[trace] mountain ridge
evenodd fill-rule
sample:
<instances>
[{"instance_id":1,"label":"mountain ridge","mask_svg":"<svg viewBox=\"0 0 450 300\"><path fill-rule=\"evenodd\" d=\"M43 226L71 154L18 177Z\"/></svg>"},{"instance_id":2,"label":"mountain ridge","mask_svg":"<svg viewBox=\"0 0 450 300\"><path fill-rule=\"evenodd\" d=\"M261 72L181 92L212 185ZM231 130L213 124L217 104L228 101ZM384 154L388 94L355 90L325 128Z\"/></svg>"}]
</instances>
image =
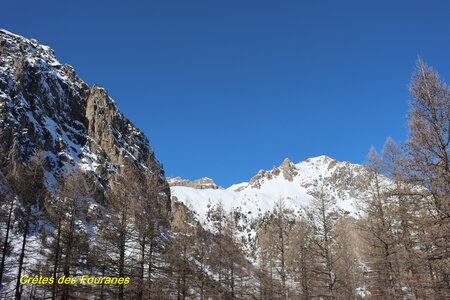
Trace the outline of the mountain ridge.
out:
<instances>
[{"instance_id":1,"label":"mountain ridge","mask_svg":"<svg viewBox=\"0 0 450 300\"><path fill-rule=\"evenodd\" d=\"M224 189L195 188L195 185L186 185L182 186L169 182L173 200L182 202L196 212L201 221L206 220L208 208L221 202L227 210L236 209L241 209L253 216L260 215L273 209L278 199L283 198L291 208L298 212L307 208L313 198L312 194L316 190L322 188L318 182L324 182L324 188L328 194L336 199L337 207L347 213L357 217L360 212L358 200L363 198L364 191L361 185L362 179L366 174L365 168L361 165L338 161L323 155L310 158L295 164L287 158L278 166L274 166L271 170L261 170L247 182L238 183Z\"/></svg>"}]
</instances>

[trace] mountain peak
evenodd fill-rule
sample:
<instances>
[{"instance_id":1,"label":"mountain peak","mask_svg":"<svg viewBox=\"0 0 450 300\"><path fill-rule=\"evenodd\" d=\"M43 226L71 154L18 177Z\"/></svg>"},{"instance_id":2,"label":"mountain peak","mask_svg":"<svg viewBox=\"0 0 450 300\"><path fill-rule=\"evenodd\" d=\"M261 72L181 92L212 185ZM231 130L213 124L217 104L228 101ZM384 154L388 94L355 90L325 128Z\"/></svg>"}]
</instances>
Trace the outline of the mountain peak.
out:
<instances>
[{"instance_id":1,"label":"mountain peak","mask_svg":"<svg viewBox=\"0 0 450 300\"><path fill-rule=\"evenodd\" d=\"M293 163L289 158L285 158L280 166L280 168L285 167L283 166L288 166L293 165Z\"/></svg>"},{"instance_id":2,"label":"mountain peak","mask_svg":"<svg viewBox=\"0 0 450 300\"><path fill-rule=\"evenodd\" d=\"M328 163L332 161L336 161L334 159L326 155L319 155L321 156L313 157L309 158L304 161L307 162L314 162L312 163L319 162Z\"/></svg>"}]
</instances>

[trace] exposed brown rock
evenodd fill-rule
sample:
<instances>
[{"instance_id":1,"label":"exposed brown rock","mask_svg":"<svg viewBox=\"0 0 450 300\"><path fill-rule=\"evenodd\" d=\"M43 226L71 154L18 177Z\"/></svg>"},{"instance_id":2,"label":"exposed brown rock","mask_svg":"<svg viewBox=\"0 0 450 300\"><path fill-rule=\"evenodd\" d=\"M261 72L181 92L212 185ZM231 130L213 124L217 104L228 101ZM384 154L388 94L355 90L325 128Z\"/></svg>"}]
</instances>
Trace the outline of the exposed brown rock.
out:
<instances>
[{"instance_id":1,"label":"exposed brown rock","mask_svg":"<svg viewBox=\"0 0 450 300\"><path fill-rule=\"evenodd\" d=\"M169 178L167 179L170 186L184 186L193 188L198 189L223 189L223 188L217 185L212 179L205 177L195 180L189 180L183 179L180 177L177 177L173 178Z\"/></svg>"}]
</instances>

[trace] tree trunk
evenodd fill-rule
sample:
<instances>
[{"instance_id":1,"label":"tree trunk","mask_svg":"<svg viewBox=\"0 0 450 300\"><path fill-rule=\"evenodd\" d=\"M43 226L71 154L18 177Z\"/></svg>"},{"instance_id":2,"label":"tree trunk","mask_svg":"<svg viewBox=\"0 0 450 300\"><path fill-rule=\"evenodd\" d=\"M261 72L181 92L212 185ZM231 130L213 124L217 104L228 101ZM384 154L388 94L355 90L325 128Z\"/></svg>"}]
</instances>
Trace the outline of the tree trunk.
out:
<instances>
[{"instance_id":1,"label":"tree trunk","mask_svg":"<svg viewBox=\"0 0 450 300\"><path fill-rule=\"evenodd\" d=\"M11 225L11 221L14 204L14 197L12 197L12 198L9 211L7 225L6 233L3 247L2 258L0 268L0 291L2 288L2 280L3 276L7 250L9 235Z\"/></svg>"},{"instance_id":2,"label":"tree trunk","mask_svg":"<svg viewBox=\"0 0 450 300\"><path fill-rule=\"evenodd\" d=\"M125 213L122 213L121 220L121 225L120 234L119 239L120 237L119 258L119 277L123 277L124 275L125 263L125 246L126 240L125 242L126 228L126 217ZM119 300L123 300L124 298L124 285L122 284L123 285L119 285Z\"/></svg>"},{"instance_id":3,"label":"tree trunk","mask_svg":"<svg viewBox=\"0 0 450 300\"><path fill-rule=\"evenodd\" d=\"M30 220L31 211L31 207L30 205L27 209L26 214L26 218L24 230L23 234L23 238L20 256L19 257L19 263L17 279L16 286L15 295L15 299L17 300L21 299L21 293L22 293L20 280L25 256L25 251Z\"/></svg>"},{"instance_id":4,"label":"tree trunk","mask_svg":"<svg viewBox=\"0 0 450 300\"><path fill-rule=\"evenodd\" d=\"M146 244L146 239L145 235L143 235L141 243L141 254L140 269L141 267L140 274L140 282L138 294L138 299L143 299L143 295L144 279L144 275L145 271L144 268Z\"/></svg>"},{"instance_id":5,"label":"tree trunk","mask_svg":"<svg viewBox=\"0 0 450 300\"><path fill-rule=\"evenodd\" d=\"M56 244L55 256L54 261L53 275L54 283L53 281L52 296L52 300L54 300L56 299L57 283L57 273L59 261L60 251L60 246L61 226L61 218L58 219L58 224Z\"/></svg>"}]
</instances>

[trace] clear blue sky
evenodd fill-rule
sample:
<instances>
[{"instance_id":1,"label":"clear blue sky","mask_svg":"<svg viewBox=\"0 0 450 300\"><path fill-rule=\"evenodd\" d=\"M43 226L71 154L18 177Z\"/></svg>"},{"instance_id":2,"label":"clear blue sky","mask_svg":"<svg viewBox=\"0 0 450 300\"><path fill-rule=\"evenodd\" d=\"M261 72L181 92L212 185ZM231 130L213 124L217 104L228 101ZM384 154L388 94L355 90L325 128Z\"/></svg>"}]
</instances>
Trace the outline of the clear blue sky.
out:
<instances>
[{"instance_id":1,"label":"clear blue sky","mask_svg":"<svg viewBox=\"0 0 450 300\"><path fill-rule=\"evenodd\" d=\"M73 65L79 76L90 84L96 83L106 88L128 118L146 133L168 176L180 176L190 179L207 176L224 186L247 180L260 169L270 169L287 157L296 162L323 154L337 159L360 163L364 161L370 146L381 147L388 135L401 142L407 138L408 84L418 56L438 70L444 79L450 80L450 1L169 1L44 1L28 1L2 1L0 9L0 26L15 33L36 39L54 48L60 61Z\"/></svg>"}]
</instances>

